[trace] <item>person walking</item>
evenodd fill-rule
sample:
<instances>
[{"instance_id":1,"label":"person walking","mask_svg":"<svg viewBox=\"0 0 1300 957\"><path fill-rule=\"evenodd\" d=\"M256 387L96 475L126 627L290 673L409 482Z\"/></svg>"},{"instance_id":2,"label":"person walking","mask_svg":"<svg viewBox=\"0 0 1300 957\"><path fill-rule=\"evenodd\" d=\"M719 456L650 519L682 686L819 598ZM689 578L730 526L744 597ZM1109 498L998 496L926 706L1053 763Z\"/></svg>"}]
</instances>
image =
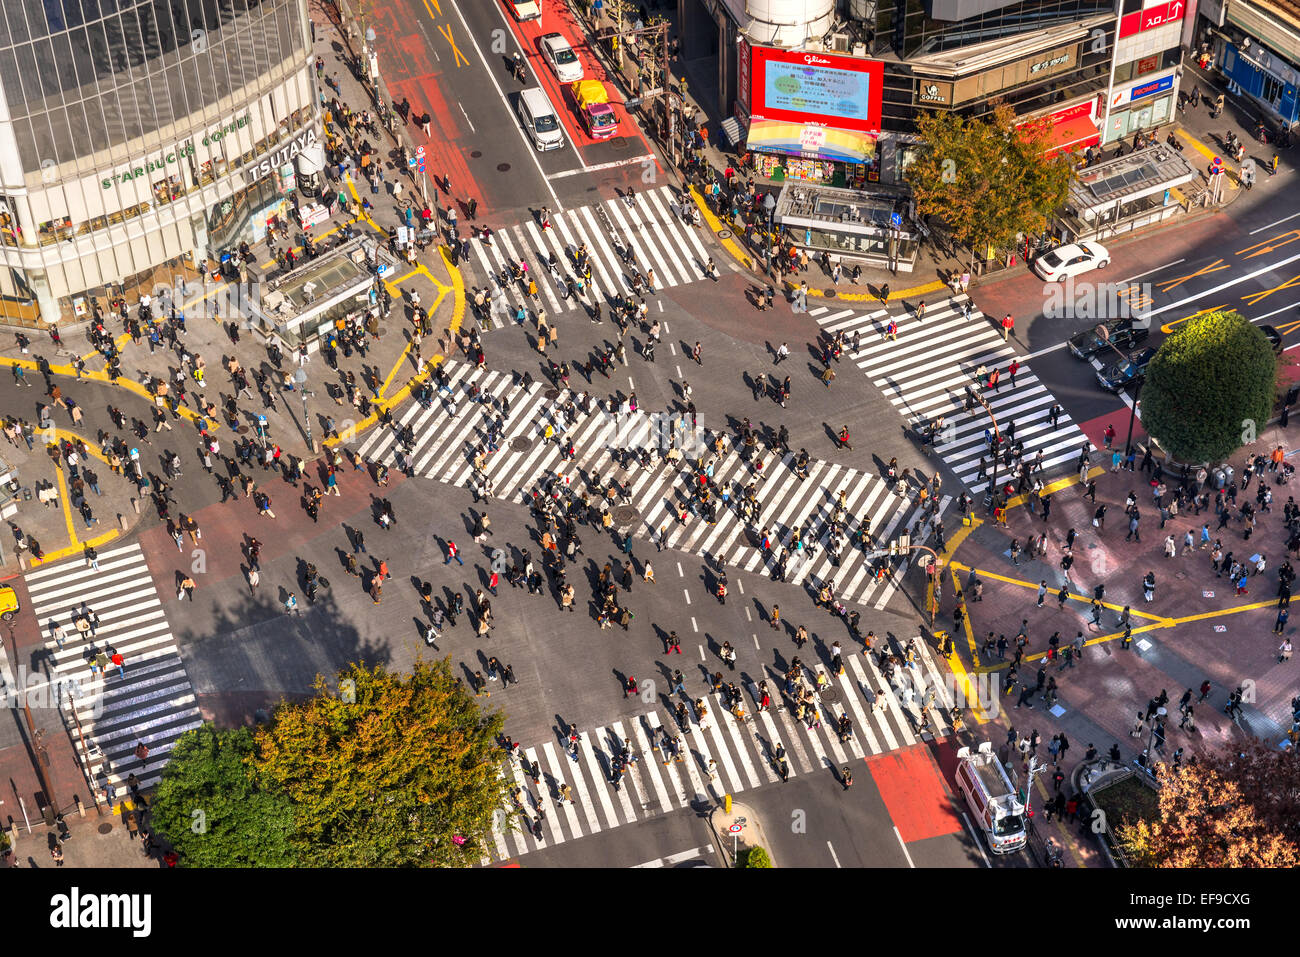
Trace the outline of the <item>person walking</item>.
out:
<instances>
[{"instance_id":1,"label":"person walking","mask_svg":"<svg viewBox=\"0 0 1300 957\"><path fill-rule=\"evenodd\" d=\"M853 786L853 777L851 769L847 764L841 770L841 781L844 792L848 790Z\"/></svg>"},{"instance_id":2,"label":"person walking","mask_svg":"<svg viewBox=\"0 0 1300 957\"><path fill-rule=\"evenodd\" d=\"M454 541L447 539L446 544L447 556L445 564L449 565L453 559L461 566L464 564L458 553L458 548Z\"/></svg>"}]
</instances>

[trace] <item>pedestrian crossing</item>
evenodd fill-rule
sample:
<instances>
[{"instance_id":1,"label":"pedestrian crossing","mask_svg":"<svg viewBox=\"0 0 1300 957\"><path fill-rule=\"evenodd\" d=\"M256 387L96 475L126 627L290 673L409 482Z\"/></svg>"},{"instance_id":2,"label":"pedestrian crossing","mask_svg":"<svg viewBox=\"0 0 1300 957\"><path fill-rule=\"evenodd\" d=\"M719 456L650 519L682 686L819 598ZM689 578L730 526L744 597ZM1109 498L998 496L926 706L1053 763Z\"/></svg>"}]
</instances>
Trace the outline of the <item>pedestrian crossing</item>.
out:
<instances>
[{"instance_id":1,"label":"pedestrian crossing","mask_svg":"<svg viewBox=\"0 0 1300 957\"><path fill-rule=\"evenodd\" d=\"M1064 410L1054 426L1048 414L1057 399L1022 358L1013 383L1007 367L1019 357L1015 344L1003 340L1000 330L972 304L970 319L963 315L964 294L927 308L922 321L896 307L865 311L822 306L808 310L826 335L842 331L851 348L845 350L909 423L921 424L943 415L946 426L934 448L967 487L976 492L986 489L989 477L980 475L979 461L988 454L984 431L991 426L986 412L978 406L971 414L964 411L965 387L980 391L975 372L982 366L1001 370L1001 380L996 390L983 390L1004 437L1014 422L1014 441L1023 441L1027 463L1042 451L1044 472L1076 460L1080 449L1089 440ZM891 315L898 323L897 341L887 339L884 334ZM857 332L860 344L855 354L851 347Z\"/></svg>"},{"instance_id":2,"label":"pedestrian crossing","mask_svg":"<svg viewBox=\"0 0 1300 957\"><path fill-rule=\"evenodd\" d=\"M773 691L771 708L759 712L757 686L746 679L743 722L724 707L719 695L703 695L708 710L703 722L688 702L688 730L682 730L666 708L657 708L593 729L581 729L576 753L569 752L558 728L555 739L518 750L518 760L508 759L502 769L508 786L521 788L522 813L508 800L493 829L491 853L482 863L506 860L678 809L717 804L722 797L781 782L775 749L785 747L789 778L818 774L830 775L874 755L934 740L951 732L946 713L955 703L952 687L924 642L919 641L916 668L896 667L892 684L881 672L873 655L845 654L845 674L835 677L819 664L830 683L819 695L819 722L798 719L779 702L783 677L772 672L761 676ZM615 759L626 746L634 758L622 780L615 786ZM848 714L854 733L842 742L836 728L841 714ZM682 739L679 761L665 746L665 731ZM540 840L528 824L540 811L542 819ZM921 727L920 711L929 702L929 723ZM526 768L537 762L540 781L533 781ZM561 785L568 785L571 801L560 800Z\"/></svg>"},{"instance_id":3,"label":"pedestrian crossing","mask_svg":"<svg viewBox=\"0 0 1300 957\"><path fill-rule=\"evenodd\" d=\"M811 461L806 480L793 471L794 454L761 453L748 460L730 446L714 465L713 480L735 500L745 485L756 483L761 521L751 524L733 508L720 509L714 525L690 514L682 522L680 512L691 470L661 460L657 452L665 435L679 434L672 416L644 411L610 416L596 409L569 424L558 410L573 396L567 389L553 390L538 382L523 385L511 373L482 370L463 363L447 362L447 390L425 409L415 402L406 407L394 429L372 431L356 449L367 460L400 466L399 455L413 473L461 488L491 482L493 498L524 503L542 480L551 479L580 490L585 478L596 474L626 482L638 518L632 533L662 546L695 553L723 563L731 571L775 574L779 547L762 551L759 530L767 526L774 542L787 543L793 530L799 527L808 546L786 565L785 581L817 585L833 581L838 598L882 608L893 596L902 575L883 575L863 551L844 545L838 561L828 547L828 523L841 490L845 494L848 530L854 533L865 521L876 542L887 542L896 532L918 530L913 540L922 542L932 529L921 523L922 505L877 475L822 460ZM497 451L491 453L481 478L476 479L473 464L475 446L488 448L489 426L505 400L511 409ZM652 467L619 468L611 453L644 446L652 451ZM409 424L417 441L408 453L399 447L396 433ZM467 400L470 387L478 387L482 403ZM565 459L566 442L573 443L574 457Z\"/></svg>"},{"instance_id":4,"label":"pedestrian crossing","mask_svg":"<svg viewBox=\"0 0 1300 957\"><path fill-rule=\"evenodd\" d=\"M74 707L84 739L89 766L102 765L101 786L105 776L115 787L124 788L128 775L134 772L144 788L157 782L172 746L182 733L203 724L196 698L139 543L99 552L98 571L81 560L69 560L28 572L25 579L54 679L77 689ZM124 673L110 662L97 674L90 668L94 655L111 647L124 658ZM75 618L92 611L100 623L84 639L75 626ZM61 625L67 634L62 649L54 638L54 625ZM150 749L144 762L134 752L141 741Z\"/></svg>"},{"instance_id":5,"label":"pedestrian crossing","mask_svg":"<svg viewBox=\"0 0 1300 957\"><path fill-rule=\"evenodd\" d=\"M473 259L495 301L490 324L498 328L511 322L519 305L534 313L540 308L551 314L572 310L584 303L605 303L613 295L624 296L632 293L632 266L644 276L652 269L655 289L688 284L702 279L709 257L695 227L685 224L674 191L665 185L636 195L632 206L620 199L550 214L551 228L544 228L534 219L492 233L490 246L479 240L472 241ZM591 255L592 278L583 298L569 295L568 284L577 271L573 255L583 242ZM500 282L510 266L523 261L529 269L521 281ZM529 276L537 282L537 300L533 300L526 294ZM547 265L553 255L556 267Z\"/></svg>"}]
</instances>

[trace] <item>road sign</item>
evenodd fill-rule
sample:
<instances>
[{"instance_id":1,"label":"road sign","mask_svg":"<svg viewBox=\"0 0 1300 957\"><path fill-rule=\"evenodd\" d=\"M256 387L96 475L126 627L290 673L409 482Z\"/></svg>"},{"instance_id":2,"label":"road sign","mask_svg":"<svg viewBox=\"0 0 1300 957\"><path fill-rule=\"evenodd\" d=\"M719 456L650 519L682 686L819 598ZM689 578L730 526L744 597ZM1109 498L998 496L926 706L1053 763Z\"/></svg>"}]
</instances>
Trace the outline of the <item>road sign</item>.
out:
<instances>
[{"instance_id":1,"label":"road sign","mask_svg":"<svg viewBox=\"0 0 1300 957\"><path fill-rule=\"evenodd\" d=\"M901 213L895 212L891 214L891 226L895 228L901 228L902 224L902 217Z\"/></svg>"},{"instance_id":2,"label":"road sign","mask_svg":"<svg viewBox=\"0 0 1300 957\"><path fill-rule=\"evenodd\" d=\"M417 158L413 156L407 158L408 167L415 167L417 164Z\"/></svg>"},{"instance_id":3,"label":"road sign","mask_svg":"<svg viewBox=\"0 0 1300 957\"><path fill-rule=\"evenodd\" d=\"M624 103L625 108L630 109L637 107L641 104L642 98L638 97L626 100Z\"/></svg>"},{"instance_id":4,"label":"road sign","mask_svg":"<svg viewBox=\"0 0 1300 957\"><path fill-rule=\"evenodd\" d=\"M743 826L737 823L730 825L728 829L729 833L738 834L743 830Z\"/></svg>"},{"instance_id":5,"label":"road sign","mask_svg":"<svg viewBox=\"0 0 1300 957\"><path fill-rule=\"evenodd\" d=\"M425 157L425 146L421 145L417 147L417 156L421 157Z\"/></svg>"}]
</instances>

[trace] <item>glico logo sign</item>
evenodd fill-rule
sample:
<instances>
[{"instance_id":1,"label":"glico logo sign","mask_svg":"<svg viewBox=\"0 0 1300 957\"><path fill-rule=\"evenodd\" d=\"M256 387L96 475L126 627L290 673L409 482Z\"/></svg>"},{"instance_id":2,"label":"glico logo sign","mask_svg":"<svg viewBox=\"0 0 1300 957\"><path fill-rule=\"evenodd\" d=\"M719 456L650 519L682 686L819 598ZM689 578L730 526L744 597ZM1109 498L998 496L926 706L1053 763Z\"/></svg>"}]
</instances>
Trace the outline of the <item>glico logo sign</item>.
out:
<instances>
[{"instance_id":1,"label":"glico logo sign","mask_svg":"<svg viewBox=\"0 0 1300 957\"><path fill-rule=\"evenodd\" d=\"M830 65L830 61L826 59L818 57L809 53L802 58L807 65Z\"/></svg>"}]
</instances>

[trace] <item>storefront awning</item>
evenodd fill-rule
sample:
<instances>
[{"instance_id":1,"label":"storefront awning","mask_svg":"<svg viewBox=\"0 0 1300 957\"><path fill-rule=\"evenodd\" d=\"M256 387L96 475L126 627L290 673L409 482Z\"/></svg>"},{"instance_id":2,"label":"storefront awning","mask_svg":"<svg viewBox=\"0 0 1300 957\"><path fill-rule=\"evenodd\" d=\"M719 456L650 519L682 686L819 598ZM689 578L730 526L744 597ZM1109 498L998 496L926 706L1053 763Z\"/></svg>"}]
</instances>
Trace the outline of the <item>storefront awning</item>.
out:
<instances>
[{"instance_id":1,"label":"storefront awning","mask_svg":"<svg viewBox=\"0 0 1300 957\"><path fill-rule=\"evenodd\" d=\"M1100 143L1100 133L1094 120L1088 114L1053 125L1051 129L1045 154L1050 157L1066 152L1083 149Z\"/></svg>"},{"instance_id":2,"label":"storefront awning","mask_svg":"<svg viewBox=\"0 0 1300 957\"><path fill-rule=\"evenodd\" d=\"M757 151L853 163L865 163L875 155L876 137L870 134L848 131L817 125L755 119L750 124L747 139L748 148Z\"/></svg>"}]
</instances>

